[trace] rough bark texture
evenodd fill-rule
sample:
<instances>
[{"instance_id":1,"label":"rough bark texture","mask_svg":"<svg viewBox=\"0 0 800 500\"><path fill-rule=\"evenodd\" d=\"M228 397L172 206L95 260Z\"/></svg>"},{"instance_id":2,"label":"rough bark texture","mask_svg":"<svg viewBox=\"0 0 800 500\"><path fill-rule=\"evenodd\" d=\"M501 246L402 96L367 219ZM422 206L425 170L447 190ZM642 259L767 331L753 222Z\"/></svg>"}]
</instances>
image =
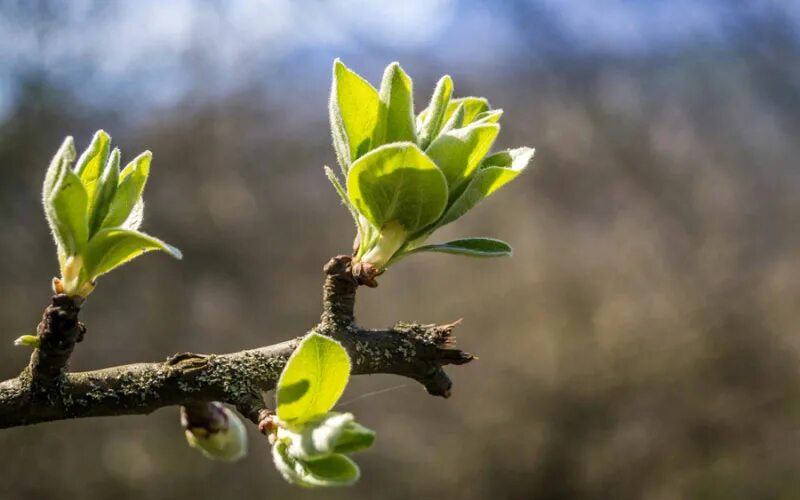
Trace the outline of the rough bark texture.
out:
<instances>
[{"instance_id":1,"label":"rough bark texture","mask_svg":"<svg viewBox=\"0 0 800 500\"><path fill-rule=\"evenodd\" d=\"M258 423L264 410L261 393L274 388L282 369L301 337L270 346L227 354L176 354L161 362L131 364L87 372L68 372L66 365L74 344L81 340L84 330L78 319L79 304L68 297L59 294L47 308L37 331L41 344L33 353L30 364L18 377L0 383L0 428L4 428L72 418L150 413L158 408L180 405L197 415L205 402L218 401L233 405L247 418ZM456 323L445 325L421 325L413 323L399 323L388 329L368 330L355 326L353 312L357 283L352 274L349 257L339 255L326 264L322 320L311 331L332 337L342 343L351 356L354 374L395 374L417 380L433 395L446 397L450 395L451 382L441 367L450 364L460 365L472 360L473 356L454 348L453 329Z\"/></svg>"}]
</instances>

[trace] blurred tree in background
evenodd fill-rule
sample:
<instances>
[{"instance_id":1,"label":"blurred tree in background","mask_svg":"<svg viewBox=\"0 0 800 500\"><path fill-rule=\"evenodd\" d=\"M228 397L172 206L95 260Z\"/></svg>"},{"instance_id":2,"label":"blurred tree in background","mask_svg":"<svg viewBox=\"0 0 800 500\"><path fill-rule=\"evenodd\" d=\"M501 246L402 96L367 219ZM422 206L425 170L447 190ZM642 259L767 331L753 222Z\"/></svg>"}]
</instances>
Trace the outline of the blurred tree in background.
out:
<instances>
[{"instance_id":1,"label":"blurred tree in background","mask_svg":"<svg viewBox=\"0 0 800 500\"><path fill-rule=\"evenodd\" d=\"M57 269L38 194L49 156L68 132L83 144L101 126L112 133L124 151L153 150L156 181L148 190L147 228L185 250L183 266L152 257L109 277L83 313L92 337L77 350L71 365L78 370L149 359L184 350L221 352L280 341L307 328L317 317L320 267L333 254L350 251L352 225L324 177L321 165L335 163L325 114L330 62L337 55L356 62L373 82L387 62L399 59L426 92L440 73L453 74L458 95L480 94L505 111L500 148L533 143L538 155L532 171L441 236L488 233L514 242L514 259L475 263L431 254L400 263L381 282L380 292L362 292L357 311L364 326L380 326L390 317L443 323L464 316L458 342L481 360L452 374L456 389L450 401L432 400L414 384L383 376L354 378L341 402L378 431L381 441L359 460L365 476L355 488L325 493L328 498L421 498L797 498L800 494L800 421L797 326L800 312L800 168L800 8L777 0L645 2L550 0L399 2L380 6L359 1L182 2L0 1L0 204L5 347L0 350L0 378L14 376L28 354L12 347L13 338L35 325ZM49 424L0 432L1 498L304 498L316 494L292 489L274 474L267 449L232 467L208 462L185 446L174 411L161 411L152 416ZM394 390L359 399L386 386Z\"/></svg>"}]
</instances>

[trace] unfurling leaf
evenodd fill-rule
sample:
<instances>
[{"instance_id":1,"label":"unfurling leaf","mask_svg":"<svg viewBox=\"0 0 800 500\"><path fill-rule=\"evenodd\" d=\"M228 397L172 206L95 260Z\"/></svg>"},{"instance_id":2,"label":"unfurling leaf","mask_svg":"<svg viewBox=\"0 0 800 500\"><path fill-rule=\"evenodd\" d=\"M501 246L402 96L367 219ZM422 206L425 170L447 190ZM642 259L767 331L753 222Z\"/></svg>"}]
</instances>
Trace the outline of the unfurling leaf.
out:
<instances>
[{"instance_id":1,"label":"unfurling leaf","mask_svg":"<svg viewBox=\"0 0 800 500\"><path fill-rule=\"evenodd\" d=\"M92 239L86 248L84 256L84 264L90 280L94 280L98 276L104 274L146 252L154 250L161 250L178 259L182 258L181 252L176 248L158 239L140 232L114 228L100 230Z\"/></svg>"},{"instance_id":2,"label":"unfurling leaf","mask_svg":"<svg viewBox=\"0 0 800 500\"><path fill-rule=\"evenodd\" d=\"M368 448L375 441L375 432L355 422L352 414L329 412L323 416L296 426L278 429L277 438L288 443L288 452L292 457L305 460L312 460L324 457L333 453L348 453Z\"/></svg>"},{"instance_id":3,"label":"unfurling leaf","mask_svg":"<svg viewBox=\"0 0 800 500\"><path fill-rule=\"evenodd\" d=\"M510 256L513 254L513 250L509 244L500 240L489 238L466 238L464 239L456 240L441 244L435 244L418 247L407 253L430 252L436 252L454 254L475 257L497 257Z\"/></svg>"},{"instance_id":4,"label":"unfurling leaf","mask_svg":"<svg viewBox=\"0 0 800 500\"><path fill-rule=\"evenodd\" d=\"M374 146L396 142L416 142L415 118L414 114L412 82L410 78L403 70L398 63L392 63L386 68L383 78L380 91L380 99L383 106L382 111L384 115L383 135Z\"/></svg>"},{"instance_id":5,"label":"unfurling leaf","mask_svg":"<svg viewBox=\"0 0 800 500\"><path fill-rule=\"evenodd\" d=\"M72 164L75 160L76 156L76 152L73 137L67 136L51 161L45 176L45 180L43 184L42 200L45 208L48 207L50 198L52 194L53 189L63 173L63 170L70 169Z\"/></svg>"},{"instance_id":6,"label":"unfurling leaf","mask_svg":"<svg viewBox=\"0 0 800 500\"><path fill-rule=\"evenodd\" d=\"M116 192L118 183L121 154L119 148L114 148L101 174L94 194L94 198L89 200L88 214L89 218L89 233L90 237L100 229L101 225L109 210L112 201Z\"/></svg>"},{"instance_id":7,"label":"unfurling leaf","mask_svg":"<svg viewBox=\"0 0 800 500\"><path fill-rule=\"evenodd\" d=\"M439 80L436 86L429 105L420 116L418 140L420 148L425 150L433 139L436 137L445 121L445 115L453 90L453 83L450 75L446 75Z\"/></svg>"},{"instance_id":8,"label":"unfurling leaf","mask_svg":"<svg viewBox=\"0 0 800 500\"><path fill-rule=\"evenodd\" d=\"M450 205L437 225L439 227L454 221L471 209L479 202L490 195L504 185L513 180L526 168L533 156L534 152L533 148L517 148L486 157L482 165L463 191L454 202Z\"/></svg>"},{"instance_id":9,"label":"unfurling leaf","mask_svg":"<svg viewBox=\"0 0 800 500\"><path fill-rule=\"evenodd\" d=\"M338 400L347 384L350 373L350 360L346 351L337 341L318 334L310 334L303 339L298 347L289 359L283 371L277 386L277 415L281 421L294 425L300 424L326 414Z\"/></svg>"},{"instance_id":10,"label":"unfurling leaf","mask_svg":"<svg viewBox=\"0 0 800 500\"><path fill-rule=\"evenodd\" d=\"M105 167L108 159L110 146L110 138L108 134L102 130L98 130L95 134L89 146L83 153L76 163L75 172L79 177L86 191L89 200L93 200L96 189L104 167Z\"/></svg>"},{"instance_id":11,"label":"unfurling leaf","mask_svg":"<svg viewBox=\"0 0 800 500\"><path fill-rule=\"evenodd\" d=\"M53 188L49 199L44 203L54 235L59 247L65 256L76 255L84 248L88 239L87 204L87 194L78 176L71 169L67 168L61 170L60 176Z\"/></svg>"},{"instance_id":12,"label":"unfurling leaf","mask_svg":"<svg viewBox=\"0 0 800 500\"><path fill-rule=\"evenodd\" d=\"M436 164L415 145L410 143L397 143L384 146L372 151L353 164L347 180L348 195L356 208L375 228L381 228L390 221L397 221L407 232L411 232L433 222L440 217L447 203L447 184L444 176Z\"/></svg>"},{"instance_id":13,"label":"unfurling leaf","mask_svg":"<svg viewBox=\"0 0 800 500\"><path fill-rule=\"evenodd\" d=\"M329 106L330 121L334 145L339 163L345 175L353 161L367 152L372 146L376 135L383 136L379 124L380 106L378 93L375 88L337 59L333 66L333 78Z\"/></svg>"},{"instance_id":14,"label":"unfurling leaf","mask_svg":"<svg viewBox=\"0 0 800 500\"><path fill-rule=\"evenodd\" d=\"M141 198L148 178L152 156L151 152L145 151L129 163L122 171L119 176L119 183L114 196L109 206L107 214L102 223L102 228L113 228L121 226L127 220L134 208Z\"/></svg>"},{"instance_id":15,"label":"unfurling leaf","mask_svg":"<svg viewBox=\"0 0 800 500\"><path fill-rule=\"evenodd\" d=\"M499 125L493 124L477 124L468 127L452 130L437 137L426 151L427 155L432 159L445 175L450 193L456 192L471 176L491 147L499 131Z\"/></svg>"},{"instance_id":16,"label":"unfurling leaf","mask_svg":"<svg viewBox=\"0 0 800 500\"><path fill-rule=\"evenodd\" d=\"M466 97L454 99L449 103L444 120L447 121L455 113L458 107L463 105L464 111L464 118L461 126L466 126L474 122L478 115L489 110L489 104L487 99L479 97Z\"/></svg>"},{"instance_id":17,"label":"unfurling leaf","mask_svg":"<svg viewBox=\"0 0 800 500\"><path fill-rule=\"evenodd\" d=\"M281 442L276 442L272 449L273 460L279 472L290 483L306 487L323 487L346 486L354 484L361 475L357 465L346 456L339 454L333 454L321 459L307 461L291 457L287 451L287 446Z\"/></svg>"}]
</instances>

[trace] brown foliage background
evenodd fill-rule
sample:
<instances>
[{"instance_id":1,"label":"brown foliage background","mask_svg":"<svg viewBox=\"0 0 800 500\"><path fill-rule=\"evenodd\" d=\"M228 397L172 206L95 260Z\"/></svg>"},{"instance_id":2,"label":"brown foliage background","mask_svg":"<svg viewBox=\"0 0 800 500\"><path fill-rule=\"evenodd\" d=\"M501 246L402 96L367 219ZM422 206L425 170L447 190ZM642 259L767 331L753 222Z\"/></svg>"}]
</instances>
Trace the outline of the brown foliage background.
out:
<instances>
[{"instance_id":1,"label":"brown foliage background","mask_svg":"<svg viewBox=\"0 0 800 500\"><path fill-rule=\"evenodd\" d=\"M221 352L268 344L304 333L319 315L321 267L329 256L349 250L354 229L322 173L322 165L335 163L328 130L326 104L330 60L337 55L376 82L383 65L397 58L415 78L417 103L422 105L439 74L452 73L459 95L481 94L506 111L499 146L535 145L535 165L518 180L439 236L488 235L510 240L516 251L512 260L470 260L433 254L406 260L384 276L377 290L361 290L356 313L365 326L382 326L401 319L433 323L465 318L457 333L462 347L481 357L475 364L449 370L455 384L451 400L431 399L418 385L391 377L357 377L342 401L380 436L375 448L359 456L363 479L354 489L313 493L285 485L272 466L266 442L252 428L249 458L237 465L213 464L186 446L174 407L149 416L63 422L0 432L0 499L257 498L787 498L800 498L799 320L800 316L800 142L800 48L796 24L770 2L744 2L736 12L709 0L727 34L724 38L692 36L666 45L643 41L631 51L573 46L539 2L462 2L455 8L480 13L488 27L502 21L515 50L462 54L453 40L458 24L441 29L430 42L410 47L342 31L348 48L325 44L288 52L276 63L247 56L234 85L216 86L215 52L226 48L197 16L193 41L178 63L189 76L188 87L157 103L141 103L125 92L143 85L136 73L121 77L116 88L97 83L95 61L87 54L76 67L55 69L45 56L59 37L118 20L113 6L62 22L59 2L2 2L0 12L6 27L17 23L36 31L41 48L28 53L9 36L3 44L8 91L0 128L0 283L4 341L0 345L0 377L12 377L25 364L28 353L11 345L14 338L33 329L47 300L56 262L38 196L47 160L67 133L84 145L97 127L109 131L128 159L145 148L155 152L144 229L182 248L184 262L150 255L103 279L82 314L90 331L72 359L74 370L160 358L179 351ZM327 3L301 2L311 13ZM438 48L461 57L431 56ZM159 50L148 54L159 72ZM233 26L224 36L245 36ZM270 55L271 46L252 49Z\"/></svg>"}]
</instances>

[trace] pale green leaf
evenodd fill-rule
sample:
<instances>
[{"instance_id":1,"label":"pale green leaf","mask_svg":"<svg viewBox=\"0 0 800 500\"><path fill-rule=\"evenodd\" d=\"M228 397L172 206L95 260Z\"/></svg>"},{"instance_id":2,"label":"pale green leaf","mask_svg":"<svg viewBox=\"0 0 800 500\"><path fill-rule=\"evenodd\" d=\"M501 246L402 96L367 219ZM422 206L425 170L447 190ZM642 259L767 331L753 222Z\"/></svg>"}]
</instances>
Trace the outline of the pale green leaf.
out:
<instances>
[{"instance_id":1,"label":"pale green leaf","mask_svg":"<svg viewBox=\"0 0 800 500\"><path fill-rule=\"evenodd\" d=\"M416 142L415 118L414 113L412 80L403 70L397 62L390 64L386 69L382 81L380 92L380 99L385 111L384 122L384 134L381 142L375 145L397 142Z\"/></svg>"},{"instance_id":2,"label":"pale green leaf","mask_svg":"<svg viewBox=\"0 0 800 500\"><path fill-rule=\"evenodd\" d=\"M46 207L56 183L61 177L63 170L71 168L72 162L74 162L76 157L76 152L73 137L67 136L52 159L46 173L43 185L42 196L43 203Z\"/></svg>"},{"instance_id":3,"label":"pale green leaf","mask_svg":"<svg viewBox=\"0 0 800 500\"><path fill-rule=\"evenodd\" d=\"M347 180L349 197L359 212L375 227L380 228L390 221L395 221L404 227L406 231L411 232L435 221L440 217L447 203L447 186L445 177L435 163L420 150L416 145L408 143L396 143L383 146L370 152L353 164Z\"/></svg>"},{"instance_id":4,"label":"pale green leaf","mask_svg":"<svg viewBox=\"0 0 800 500\"><path fill-rule=\"evenodd\" d=\"M94 198L90 200L88 211L89 223L89 235L91 236L99 230L103 221L108 213L110 206L116 192L118 184L120 164L120 149L114 148L110 155L102 172L95 191Z\"/></svg>"},{"instance_id":5,"label":"pale green leaf","mask_svg":"<svg viewBox=\"0 0 800 500\"><path fill-rule=\"evenodd\" d=\"M462 103L457 106L455 110L442 127L438 135L442 135L452 130L462 128L464 124L465 110L464 104Z\"/></svg>"},{"instance_id":6,"label":"pale green leaf","mask_svg":"<svg viewBox=\"0 0 800 500\"><path fill-rule=\"evenodd\" d=\"M453 83L450 75L446 75L439 80L436 86L429 105L425 112L420 114L421 122L418 140L421 149L425 150L432 140L436 137L445 121L445 115L453 90Z\"/></svg>"},{"instance_id":7,"label":"pale green leaf","mask_svg":"<svg viewBox=\"0 0 800 500\"><path fill-rule=\"evenodd\" d=\"M46 204L46 208L55 238L65 255L77 255L86 244L88 237L87 205L88 203L87 194L78 176L71 169L62 169L60 177L57 181Z\"/></svg>"},{"instance_id":8,"label":"pale green leaf","mask_svg":"<svg viewBox=\"0 0 800 500\"><path fill-rule=\"evenodd\" d=\"M84 263L90 280L94 280L98 276L104 274L146 252L154 250L161 250L178 259L182 258L181 252L177 248L173 247L158 239L140 232L114 228L110 228L101 230L93 236L86 248L84 255Z\"/></svg>"},{"instance_id":9,"label":"pale green leaf","mask_svg":"<svg viewBox=\"0 0 800 500\"><path fill-rule=\"evenodd\" d=\"M526 168L533 156L534 152L533 148L517 148L492 155L485 158L481 167L467 185L463 191L447 209L441 220L437 222L437 226L442 226L454 221L471 209L479 202L490 195L504 185L513 180Z\"/></svg>"},{"instance_id":10,"label":"pale green leaf","mask_svg":"<svg viewBox=\"0 0 800 500\"><path fill-rule=\"evenodd\" d=\"M343 413L329 412L323 416L289 428L279 428L277 436L279 440L289 441L288 452L292 457L305 460L317 459L333 453L345 453L367 448L374 442L375 432L355 422L352 413Z\"/></svg>"},{"instance_id":11,"label":"pale green leaf","mask_svg":"<svg viewBox=\"0 0 800 500\"><path fill-rule=\"evenodd\" d=\"M273 459L277 469L286 480L293 484L306 487L327 487L352 485L358 480L360 473L357 465L351 460L343 455L335 454L318 460L306 461L293 458L288 454L286 444L279 441L272 448Z\"/></svg>"},{"instance_id":12,"label":"pale green leaf","mask_svg":"<svg viewBox=\"0 0 800 500\"><path fill-rule=\"evenodd\" d=\"M346 176L351 162L363 155L373 147L374 137L383 135L379 125L380 106L378 93L372 85L344 65L340 60L336 59L333 66L333 74L329 108L330 121L334 145L340 165Z\"/></svg>"},{"instance_id":13,"label":"pale green leaf","mask_svg":"<svg viewBox=\"0 0 800 500\"><path fill-rule=\"evenodd\" d=\"M140 197L136 204L135 204L128 217L119 228L130 230L137 230L141 225L143 221L144 213L144 203L142 198Z\"/></svg>"},{"instance_id":14,"label":"pale green leaf","mask_svg":"<svg viewBox=\"0 0 800 500\"><path fill-rule=\"evenodd\" d=\"M435 244L418 247L407 253L432 252L436 252L478 257L493 257L512 256L513 250L509 244L500 240L489 238L479 238L468 238L456 240L441 244Z\"/></svg>"},{"instance_id":15,"label":"pale green leaf","mask_svg":"<svg viewBox=\"0 0 800 500\"><path fill-rule=\"evenodd\" d=\"M109 206L108 212L102 224L102 228L113 228L121 226L129 217L134 208L141 198L149 174L152 152L145 151L129 163L123 170L119 176L119 183L114 196Z\"/></svg>"},{"instance_id":16,"label":"pale green leaf","mask_svg":"<svg viewBox=\"0 0 800 500\"><path fill-rule=\"evenodd\" d=\"M474 119L473 123L498 123L503 114L503 109L497 109L495 110L491 110L480 113Z\"/></svg>"},{"instance_id":17,"label":"pale green leaf","mask_svg":"<svg viewBox=\"0 0 800 500\"><path fill-rule=\"evenodd\" d=\"M344 428L335 445L334 452L339 453L349 453L367 449L374 443L376 436L374 431L356 422L350 422Z\"/></svg>"},{"instance_id":18,"label":"pale green leaf","mask_svg":"<svg viewBox=\"0 0 800 500\"><path fill-rule=\"evenodd\" d=\"M444 121L449 120L459 106L463 104L464 108L464 118L462 126L466 126L472 123L476 118L480 114L488 111L490 107L487 99L480 97L465 97L451 100L446 111Z\"/></svg>"},{"instance_id":19,"label":"pale green leaf","mask_svg":"<svg viewBox=\"0 0 800 500\"><path fill-rule=\"evenodd\" d=\"M431 144L426 153L444 173L448 184L449 194L457 191L472 175L491 147L499 131L499 124L475 124L468 127L452 130L438 136Z\"/></svg>"},{"instance_id":20,"label":"pale green leaf","mask_svg":"<svg viewBox=\"0 0 800 500\"><path fill-rule=\"evenodd\" d=\"M317 334L310 334L303 339L298 347L289 359L281 375L277 388L277 415L283 421L292 424L299 424L313 419L327 413L339 399L347 384L350 373L350 359L345 349L336 340Z\"/></svg>"},{"instance_id":21,"label":"pale green leaf","mask_svg":"<svg viewBox=\"0 0 800 500\"><path fill-rule=\"evenodd\" d=\"M348 209L356 224L357 228L359 227L359 223L358 214L355 208L352 204L339 180L336 175L330 167L326 166L324 168L325 174L344 204Z\"/></svg>"},{"instance_id":22,"label":"pale green leaf","mask_svg":"<svg viewBox=\"0 0 800 500\"><path fill-rule=\"evenodd\" d=\"M78 160L75 167L75 172L79 177L85 189L90 203L95 197L95 193L100 177L108 159L110 147L110 138L108 134L102 130L98 130L95 134L89 146L82 154Z\"/></svg>"}]
</instances>

